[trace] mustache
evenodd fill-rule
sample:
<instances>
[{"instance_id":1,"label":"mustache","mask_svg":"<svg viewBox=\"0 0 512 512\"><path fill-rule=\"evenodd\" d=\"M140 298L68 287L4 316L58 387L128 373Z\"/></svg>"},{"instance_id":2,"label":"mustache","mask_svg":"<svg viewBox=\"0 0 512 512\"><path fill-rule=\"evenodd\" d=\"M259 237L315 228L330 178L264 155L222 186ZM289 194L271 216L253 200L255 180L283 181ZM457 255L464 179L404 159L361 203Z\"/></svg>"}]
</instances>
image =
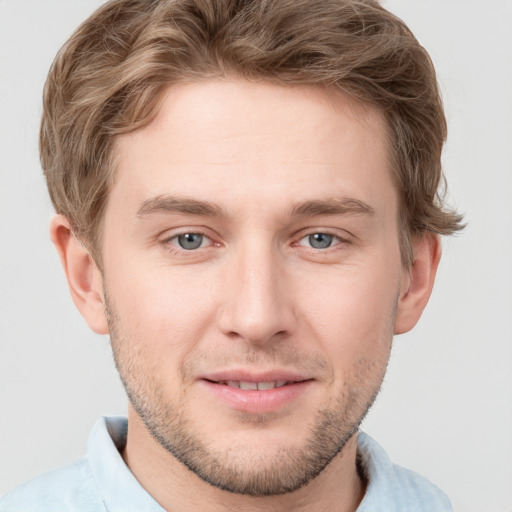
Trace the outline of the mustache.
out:
<instances>
[{"instance_id":1,"label":"mustache","mask_svg":"<svg viewBox=\"0 0 512 512\"><path fill-rule=\"evenodd\" d=\"M260 347L248 346L244 347L235 345L229 349L210 350L192 355L184 362L183 369L186 374L195 373L204 369L219 368L242 367L250 368L254 367L270 369L274 368L298 370L303 372L316 374L325 372L330 366L326 358L318 354L299 350L295 347L279 347L271 346Z\"/></svg>"}]
</instances>

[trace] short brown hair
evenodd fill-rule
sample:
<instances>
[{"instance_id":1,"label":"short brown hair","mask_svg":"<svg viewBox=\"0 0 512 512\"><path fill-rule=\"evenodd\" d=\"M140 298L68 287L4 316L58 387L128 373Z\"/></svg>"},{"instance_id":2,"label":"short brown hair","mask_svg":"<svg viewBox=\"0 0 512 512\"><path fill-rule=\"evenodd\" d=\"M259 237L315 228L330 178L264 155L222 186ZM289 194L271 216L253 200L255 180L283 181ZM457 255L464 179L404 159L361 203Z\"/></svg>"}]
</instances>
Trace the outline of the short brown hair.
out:
<instances>
[{"instance_id":1,"label":"short brown hair","mask_svg":"<svg viewBox=\"0 0 512 512\"><path fill-rule=\"evenodd\" d=\"M444 206L441 190L444 186L440 158L446 135L446 123L434 68L427 53L404 23L373 0L112 0L104 5L82 24L62 48L51 67L44 91L44 109L40 135L41 159L52 201L57 211L68 218L74 231L89 247L97 262L101 265L101 223L114 173L113 150L116 137L149 124L156 113L163 91L172 83L232 76L284 85L315 84L343 91L358 100L377 107L387 118L394 176L400 198L399 229L403 264L412 264L411 238L429 232L449 235L461 228L462 217Z\"/></svg>"}]
</instances>

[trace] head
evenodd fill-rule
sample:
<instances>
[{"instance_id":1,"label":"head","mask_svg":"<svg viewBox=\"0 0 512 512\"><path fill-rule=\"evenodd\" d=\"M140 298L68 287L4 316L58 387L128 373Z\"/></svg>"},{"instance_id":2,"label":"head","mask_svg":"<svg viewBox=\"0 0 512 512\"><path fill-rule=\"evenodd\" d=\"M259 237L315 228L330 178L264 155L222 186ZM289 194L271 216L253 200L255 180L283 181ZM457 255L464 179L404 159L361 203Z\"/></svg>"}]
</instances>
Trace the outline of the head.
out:
<instances>
[{"instance_id":1,"label":"head","mask_svg":"<svg viewBox=\"0 0 512 512\"><path fill-rule=\"evenodd\" d=\"M406 332L416 323L429 298L440 254L438 236L459 230L461 217L443 207L439 191L442 180L440 157L447 130L434 72L429 56L402 22L372 1L323 0L252 2L197 0L169 1L117 0L106 4L79 28L54 61L45 90L40 152L51 196L60 217L53 224L53 236L65 266L75 302L94 331L111 335L116 362L131 401L134 421L144 425L157 446L218 488L245 494L258 495L287 493L307 484L339 456L353 436L381 386L394 333ZM253 392L236 388L257 385Z\"/></svg>"}]
</instances>

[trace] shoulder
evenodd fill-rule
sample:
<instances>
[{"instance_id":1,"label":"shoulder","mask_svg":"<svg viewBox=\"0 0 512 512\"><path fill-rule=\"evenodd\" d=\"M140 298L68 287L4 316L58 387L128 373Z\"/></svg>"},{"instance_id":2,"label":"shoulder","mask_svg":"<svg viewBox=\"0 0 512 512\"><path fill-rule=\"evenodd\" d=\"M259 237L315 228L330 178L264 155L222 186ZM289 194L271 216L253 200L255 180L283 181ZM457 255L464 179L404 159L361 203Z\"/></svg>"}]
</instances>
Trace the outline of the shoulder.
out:
<instances>
[{"instance_id":1,"label":"shoulder","mask_svg":"<svg viewBox=\"0 0 512 512\"><path fill-rule=\"evenodd\" d=\"M357 512L370 512L382 510L383 504L385 510L409 512L452 512L452 507L446 494L424 477L413 471L392 463L383 448L367 434L360 433L358 443L358 456L361 468L368 481L367 492Z\"/></svg>"},{"instance_id":2,"label":"shoulder","mask_svg":"<svg viewBox=\"0 0 512 512\"><path fill-rule=\"evenodd\" d=\"M95 488L94 480L86 458L83 458L73 464L50 472L40 476L18 487L0 499L0 512L53 512L59 510L93 512L105 512L106 510Z\"/></svg>"}]
</instances>

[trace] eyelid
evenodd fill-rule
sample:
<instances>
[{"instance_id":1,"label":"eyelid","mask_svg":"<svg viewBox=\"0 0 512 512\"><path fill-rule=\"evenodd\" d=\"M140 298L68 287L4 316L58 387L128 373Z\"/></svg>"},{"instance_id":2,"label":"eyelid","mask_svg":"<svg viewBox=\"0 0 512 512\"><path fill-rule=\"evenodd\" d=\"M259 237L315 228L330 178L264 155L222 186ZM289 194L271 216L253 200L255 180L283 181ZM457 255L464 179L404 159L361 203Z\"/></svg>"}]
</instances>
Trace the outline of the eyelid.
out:
<instances>
[{"instance_id":1,"label":"eyelid","mask_svg":"<svg viewBox=\"0 0 512 512\"><path fill-rule=\"evenodd\" d=\"M159 243L165 250L170 252L175 255L182 256L190 256L205 251L215 246L220 246L222 243L217 242L209 229L198 226L189 227L187 226L165 230L159 237ZM194 249L183 249L177 242L177 238L186 234L196 234L205 238L209 242L205 245Z\"/></svg>"},{"instance_id":2,"label":"eyelid","mask_svg":"<svg viewBox=\"0 0 512 512\"><path fill-rule=\"evenodd\" d=\"M189 254L198 252L201 250L206 250L215 246L219 247L223 245L222 243L217 241L215 235L212 235L210 229L199 226L190 227L184 226L182 227L166 230L162 235L160 239L160 244L168 250L172 247L172 251L178 254ZM294 236L294 241L291 245L297 247L316 252L327 252L341 245L352 244L352 235L344 230L341 234L338 229L328 228L318 228L314 229L306 229L302 230ZM206 238L207 244L194 249L185 249L181 247L177 241L178 237L186 234L196 234ZM305 239L314 234L323 234L334 237L333 244L325 248L316 248L306 244L300 243Z\"/></svg>"},{"instance_id":3,"label":"eyelid","mask_svg":"<svg viewBox=\"0 0 512 512\"><path fill-rule=\"evenodd\" d=\"M351 243L352 235L346 231L340 232L340 230L329 228L317 228L313 229L302 230L296 235L294 245L298 245L301 240L307 239L310 235L321 234L331 236L337 240L338 242L329 247L327 249L329 249L338 245L341 243ZM317 249L310 247L308 247L314 250L321 250L325 251L326 249Z\"/></svg>"},{"instance_id":4,"label":"eyelid","mask_svg":"<svg viewBox=\"0 0 512 512\"><path fill-rule=\"evenodd\" d=\"M192 235L198 235L202 237L210 242L211 243L206 246L210 246L213 241L209 236L204 233L197 231L188 230L180 233L177 233L169 237L164 240L164 243L173 243L173 245L177 246L180 250L184 250L188 252L187 250L181 247L180 248L178 243L174 244L173 241L177 240L179 237L187 234ZM202 245L197 249L207 247Z\"/></svg>"},{"instance_id":5,"label":"eyelid","mask_svg":"<svg viewBox=\"0 0 512 512\"><path fill-rule=\"evenodd\" d=\"M184 225L178 227L170 228L163 231L158 235L158 239L162 242L167 242L182 235L189 234L196 234L201 235L213 241L214 237L212 235L211 230L205 227L201 226L190 226Z\"/></svg>"},{"instance_id":6,"label":"eyelid","mask_svg":"<svg viewBox=\"0 0 512 512\"><path fill-rule=\"evenodd\" d=\"M301 237L297 240L296 244L311 250L318 251L326 251L335 247L344 242L345 240L338 235L324 231L316 231L305 235ZM323 248L316 248L309 245L305 245L301 244L302 241L309 239L309 237L316 234L321 234L329 236L333 238L333 243L327 247Z\"/></svg>"}]
</instances>

